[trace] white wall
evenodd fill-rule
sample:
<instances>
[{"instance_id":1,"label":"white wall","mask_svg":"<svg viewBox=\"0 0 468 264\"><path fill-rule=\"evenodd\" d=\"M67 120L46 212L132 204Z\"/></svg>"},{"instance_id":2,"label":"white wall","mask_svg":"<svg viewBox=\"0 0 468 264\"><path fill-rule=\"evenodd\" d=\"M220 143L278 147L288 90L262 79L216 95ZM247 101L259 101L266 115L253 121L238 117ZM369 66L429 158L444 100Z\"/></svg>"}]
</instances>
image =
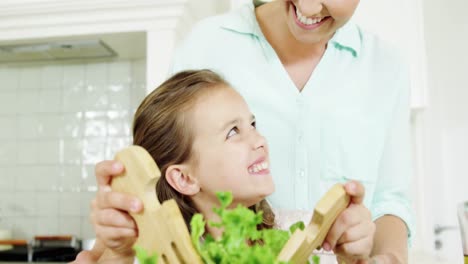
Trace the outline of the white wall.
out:
<instances>
[{"instance_id":1,"label":"white wall","mask_svg":"<svg viewBox=\"0 0 468 264\"><path fill-rule=\"evenodd\" d=\"M400 50L400 53L406 57L410 68L411 80L411 104L413 109L422 108L426 105L426 60L423 25L423 17L421 4L423 0L395 0L391 1L385 0L361 0L353 18L353 20L365 29L373 33Z\"/></svg>"},{"instance_id":2,"label":"white wall","mask_svg":"<svg viewBox=\"0 0 468 264\"><path fill-rule=\"evenodd\" d=\"M133 112L145 95L145 62L141 60L122 61L60 63L56 62L32 65L4 65L0 66L0 207L0 229L12 229L14 238L29 239L34 235L67 234L76 235L81 238L93 238L94 234L89 221L89 204L97 189L94 174L94 164L104 159L111 159L116 151L131 143L130 129Z\"/></svg>"}]
</instances>

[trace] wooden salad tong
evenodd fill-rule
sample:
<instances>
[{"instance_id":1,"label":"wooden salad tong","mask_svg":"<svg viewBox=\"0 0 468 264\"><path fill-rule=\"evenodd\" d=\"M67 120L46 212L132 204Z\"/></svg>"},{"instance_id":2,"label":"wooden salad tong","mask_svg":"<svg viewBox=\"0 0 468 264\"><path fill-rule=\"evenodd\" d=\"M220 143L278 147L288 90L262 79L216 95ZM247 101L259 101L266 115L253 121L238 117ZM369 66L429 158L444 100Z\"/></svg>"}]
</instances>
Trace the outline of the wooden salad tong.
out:
<instances>
[{"instance_id":1,"label":"wooden salad tong","mask_svg":"<svg viewBox=\"0 0 468 264\"><path fill-rule=\"evenodd\" d=\"M306 263L309 258L312 254L314 250L321 246L328 232L338 215L348 206L350 199L345 190L342 184L336 184L323 196L316 206L310 224L303 230L297 229L286 243L277 258L278 260L298 264Z\"/></svg>"},{"instance_id":2,"label":"wooden salad tong","mask_svg":"<svg viewBox=\"0 0 468 264\"><path fill-rule=\"evenodd\" d=\"M150 255L159 254L158 263L168 264L187 263L201 264L202 261L192 244L190 235L180 211L174 199L166 201L161 205L157 197L155 189L157 180L161 177L161 173L154 160L146 150L139 146L131 146L122 150L116 154L115 159L121 162L124 166L125 170L122 174L113 177L111 184L113 190L130 194L137 197L143 202L144 208L141 213L131 213L138 227L139 233L136 243L136 245L142 248Z\"/></svg>"}]
</instances>

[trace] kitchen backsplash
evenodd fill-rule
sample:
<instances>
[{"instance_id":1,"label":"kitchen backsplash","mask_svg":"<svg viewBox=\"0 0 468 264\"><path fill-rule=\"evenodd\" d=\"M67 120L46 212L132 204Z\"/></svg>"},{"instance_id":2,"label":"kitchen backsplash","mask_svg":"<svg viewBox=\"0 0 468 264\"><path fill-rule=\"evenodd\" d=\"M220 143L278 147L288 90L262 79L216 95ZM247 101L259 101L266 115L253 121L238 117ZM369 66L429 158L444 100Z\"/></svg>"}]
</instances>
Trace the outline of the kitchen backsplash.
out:
<instances>
[{"instance_id":1,"label":"kitchen backsplash","mask_svg":"<svg viewBox=\"0 0 468 264\"><path fill-rule=\"evenodd\" d=\"M145 60L118 60L120 61L102 62L50 63L45 64L0 66L0 229L13 229L13 237L28 239L35 235L48 234L71 234L83 238L93 238L94 234L89 219L90 202L97 188L94 175L94 164L104 159L111 159L117 150L131 143L131 124L133 113L145 94Z\"/></svg>"}]
</instances>

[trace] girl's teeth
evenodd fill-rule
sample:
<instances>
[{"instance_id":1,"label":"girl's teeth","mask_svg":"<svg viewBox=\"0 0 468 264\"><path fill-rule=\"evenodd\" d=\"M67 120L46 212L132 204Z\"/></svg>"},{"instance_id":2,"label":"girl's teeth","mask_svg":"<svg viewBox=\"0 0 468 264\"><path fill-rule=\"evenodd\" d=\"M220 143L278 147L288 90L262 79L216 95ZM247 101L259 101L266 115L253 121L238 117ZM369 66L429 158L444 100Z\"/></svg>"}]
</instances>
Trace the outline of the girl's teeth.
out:
<instances>
[{"instance_id":1,"label":"girl's teeth","mask_svg":"<svg viewBox=\"0 0 468 264\"><path fill-rule=\"evenodd\" d=\"M252 173L256 173L263 170L268 168L268 163L264 162L261 162L263 163L253 165L250 169L249 167L249 172Z\"/></svg>"}]
</instances>

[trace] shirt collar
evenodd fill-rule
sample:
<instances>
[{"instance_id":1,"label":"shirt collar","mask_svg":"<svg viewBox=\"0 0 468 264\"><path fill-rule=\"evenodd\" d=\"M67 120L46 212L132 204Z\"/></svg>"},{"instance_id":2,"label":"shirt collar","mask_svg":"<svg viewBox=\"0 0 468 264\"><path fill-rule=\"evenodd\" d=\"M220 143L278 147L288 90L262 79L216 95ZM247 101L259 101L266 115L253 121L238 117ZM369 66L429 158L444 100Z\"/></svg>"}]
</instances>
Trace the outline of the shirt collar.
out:
<instances>
[{"instance_id":1,"label":"shirt collar","mask_svg":"<svg viewBox=\"0 0 468 264\"><path fill-rule=\"evenodd\" d=\"M347 50L353 53L353 56L357 57L360 54L362 42L362 36L358 26L351 21L348 21L345 25L338 29L330 41L330 43L334 44L336 48L341 49Z\"/></svg>"},{"instance_id":2,"label":"shirt collar","mask_svg":"<svg viewBox=\"0 0 468 264\"><path fill-rule=\"evenodd\" d=\"M226 18L221 25L222 28L243 34L249 34L254 35L258 37L263 37L263 35L256 20L255 12L254 7L255 9L253 2L240 6L239 10L235 10L227 14Z\"/></svg>"},{"instance_id":3,"label":"shirt collar","mask_svg":"<svg viewBox=\"0 0 468 264\"><path fill-rule=\"evenodd\" d=\"M222 28L242 34L246 34L253 35L260 38L264 38L255 16L254 3L248 3L240 7L240 10L236 10L227 14L226 18L221 25ZM333 46L338 49L350 51L356 58L361 51L362 37L359 28L352 21L348 21L345 25L338 30L329 42L334 44Z\"/></svg>"}]
</instances>

